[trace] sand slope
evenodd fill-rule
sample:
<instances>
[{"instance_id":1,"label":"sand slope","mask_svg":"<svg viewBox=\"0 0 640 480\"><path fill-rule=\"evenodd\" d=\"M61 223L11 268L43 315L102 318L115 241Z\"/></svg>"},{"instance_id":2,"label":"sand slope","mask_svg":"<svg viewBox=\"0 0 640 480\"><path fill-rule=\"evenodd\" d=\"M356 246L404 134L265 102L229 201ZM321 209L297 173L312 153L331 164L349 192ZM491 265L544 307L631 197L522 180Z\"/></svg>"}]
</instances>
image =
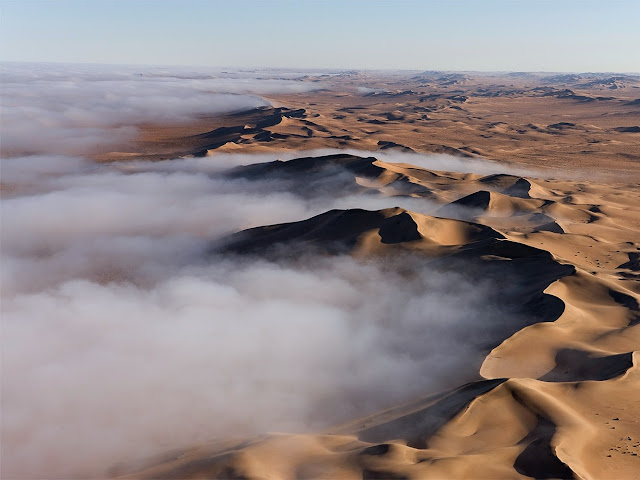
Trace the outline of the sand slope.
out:
<instances>
[{"instance_id":1,"label":"sand slope","mask_svg":"<svg viewBox=\"0 0 640 480\"><path fill-rule=\"evenodd\" d=\"M312 435L273 434L260 437L195 446L113 472L126 478L342 478L347 479L412 478L636 478L640 463L640 356L640 316L638 287L640 223L639 192L637 185L621 183L614 184L496 175L488 176L439 172L348 155L341 155L241 167L228 174L249 179L255 174L288 181L289 188L329 175L343 175L341 187L365 194L424 197L439 205L431 216L396 207L375 211L358 209L334 210L298 222L264 226L240 232L211 247L213 254L257 255L287 258L301 251L327 255L346 253L372 261L412 254L443 268L459 268L461 262L473 273L498 272L512 286L502 292L503 301L517 303L520 312L526 312L530 321L492 330L493 340L474 367L478 380L444 392L425 392L426 396ZM412 186L410 190L387 189L400 181Z\"/></svg>"},{"instance_id":2,"label":"sand slope","mask_svg":"<svg viewBox=\"0 0 640 480\"><path fill-rule=\"evenodd\" d=\"M509 164L537 168L563 168L582 178L593 179L594 175L619 177L622 172L638 179L640 154L637 147L640 136L640 77L629 75L590 74L566 76L546 74L515 75L481 74L463 74L464 80L442 72L424 72L419 75L375 72L346 72L335 76L307 76L303 80L323 88L317 91L298 94L272 94L268 99L274 106L231 114L224 117L205 117L192 125L141 125L139 140L117 152L98 152L100 160L127 159L132 152L152 158L172 158L186 154L203 155L219 151L242 152L278 151L283 149L304 150L327 147L364 150L405 151L452 154L464 158L488 158Z\"/></svg>"}]
</instances>

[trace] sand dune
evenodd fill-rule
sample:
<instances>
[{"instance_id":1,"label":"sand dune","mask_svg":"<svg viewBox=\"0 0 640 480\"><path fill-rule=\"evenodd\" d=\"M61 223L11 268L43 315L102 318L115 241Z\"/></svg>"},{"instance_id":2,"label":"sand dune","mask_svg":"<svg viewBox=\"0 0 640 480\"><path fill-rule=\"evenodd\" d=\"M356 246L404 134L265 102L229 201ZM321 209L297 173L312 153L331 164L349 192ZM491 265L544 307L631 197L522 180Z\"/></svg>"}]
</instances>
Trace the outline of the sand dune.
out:
<instances>
[{"instance_id":1,"label":"sand dune","mask_svg":"<svg viewBox=\"0 0 640 480\"><path fill-rule=\"evenodd\" d=\"M297 222L259 227L237 233L212 247L212 254L265 255L293 262L299 253L313 251L323 255L345 253L372 261L418 255L436 268L465 268L473 275L501 275L505 283L495 282L503 300L528 318L495 328L477 372L484 378L448 391L435 393L316 434L300 435L274 434L237 443L199 445L119 471L127 478L520 478L634 478L639 464L640 442L638 387L638 348L640 336L637 284L628 283L636 273L640 227L630 211L637 212L637 188L627 185L496 175L455 174L349 155L336 155L238 167L228 174L250 179L254 175L289 181L289 186L313 184L319 175L345 176L343 187L384 195L400 180L425 189L427 199L441 205L431 216L402 208L334 210ZM417 194L395 188L392 199ZM581 228L595 223L600 229Z\"/></svg>"},{"instance_id":2,"label":"sand dune","mask_svg":"<svg viewBox=\"0 0 640 480\"><path fill-rule=\"evenodd\" d=\"M432 398L427 398L375 416L364 418L325 434L312 436L275 435L262 439L249 439L242 445L204 445L176 453L161 465L144 468L130 478L200 478L204 475L215 478L262 477L293 478L300 476L308 478L575 478L635 478L639 445L635 420L638 413L638 404L622 411L610 405L607 399L618 396L636 385L638 375L636 366L617 379L606 382L549 383L531 379L516 379L477 382Z\"/></svg>"},{"instance_id":3,"label":"sand dune","mask_svg":"<svg viewBox=\"0 0 640 480\"><path fill-rule=\"evenodd\" d=\"M329 259L368 265L409 289L408 304L413 294L411 279L425 272L454 275L464 288L479 292L495 314L463 326L472 354L453 349L445 355L456 360L456 371L433 388L382 410L366 411L340 425L326 425L305 433L269 432L257 435L213 439L111 467L106 476L113 478L250 478L307 479L529 478L634 479L640 470L640 155L638 144L640 80L635 75L469 74L425 72L414 75L352 72L334 76L309 76L299 80L324 87L312 92L268 94L269 106L212 116L202 115L192 123L138 125L138 137L117 147L90 151L95 162L117 162L123 175L138 168L131 160L170 161L152 165L173 166L177 157L212 168L197 170L197 175L249 191L260 202L266 190L308 207L292 221L285 215L237 226L233 234L215 238L199 224L200 262L288 266ZM269 161L225 168L222 154L269 153ZM34 186L3 182L2 194L9 196ZM192 204L207 212L230 206ZM176 201L176 215L189 215L188 209ZM286 294L293 282L269 290ZM441 331L435 326L423 334L437 337ZM322 148L340 149L322 154L309 153ZM393 310L384 319L395 326ZM320 372L308 371L312 383ZM206 191L210 184L193 183ZM102 283L122 281L108 277ZM402 351L408 357L422 353ZM366 351L374 359L380 352Z\"/></svg>"},{"instance_id":4,"label":"sand dune","mask_svg":"<svg viewBox=\"0 0 640 480\"><path fill-rule=\"evenodd\" d=\"M518 76L480 75L465 74L464 81L435 73L409 76L353 72L332 78L310 77L305 80L326 87L314 93L272 94L267 97L276 107L263 107L226 116L204 117L200 122L175 128L155 125L141 125L139 141L127 145L129 149L152 158L172 158L179 155L221 151L236 151L240 145L243 152L287 149L306 150L325 147L370 150L385 149L449 154L469 158L485 157L510 164L542 169L572 169L584 179L591 174L621 178L621 173L638 176L637 127L640 123L636 102L640 94L638 76L584 75L565 76L536 74ZM97 155L100 160L115 159L120 155L102 151ZM619 86L612 90L602 85Z\"/></svg>"}]
</instances>

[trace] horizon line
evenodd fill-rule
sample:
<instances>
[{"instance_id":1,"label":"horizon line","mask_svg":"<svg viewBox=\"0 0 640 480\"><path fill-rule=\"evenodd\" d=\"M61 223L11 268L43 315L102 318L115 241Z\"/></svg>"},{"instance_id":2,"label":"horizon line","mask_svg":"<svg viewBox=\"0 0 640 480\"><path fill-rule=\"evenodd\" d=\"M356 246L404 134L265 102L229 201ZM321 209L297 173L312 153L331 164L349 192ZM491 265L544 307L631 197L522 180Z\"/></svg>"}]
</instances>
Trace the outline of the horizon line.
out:
<instances>
[{"instance_id":1,"label":"horizon line","mask_svg":"<svg viewBox=\"0 0 640 480\"><path fill-rule=\"evenodd\" d=\"M328 67L324 66L310 67L275 66L255 66L205 65L183 64L125 63L93 62L69 61L63 61L15 60L0 60L0 64L27 64L50 65L74 65L93 66L146 67L199 68L240 70L288 70L303 73L307 71L331 71L343 73L352 71L359 72L403 72L464 73L499 74L519 73L534 74L618 74L634 76L640 76L640 71L615 71L609 70L597 71L559 70L478 70L409 68L369 68L347 67Z\"/></svg>"}]
</instances>

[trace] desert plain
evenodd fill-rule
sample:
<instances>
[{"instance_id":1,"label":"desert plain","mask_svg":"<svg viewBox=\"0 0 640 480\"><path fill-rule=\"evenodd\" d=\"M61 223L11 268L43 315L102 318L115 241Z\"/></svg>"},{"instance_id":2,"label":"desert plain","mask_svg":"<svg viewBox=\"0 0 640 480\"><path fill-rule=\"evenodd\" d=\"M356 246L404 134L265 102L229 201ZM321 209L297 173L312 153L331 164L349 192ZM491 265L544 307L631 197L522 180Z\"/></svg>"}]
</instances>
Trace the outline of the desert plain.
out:
<instances>
[{"instance_id":1,"label":"desert plain","mask_svg":"<svg viewBox=\"0 0 640 480\"><path fill-rule=\"evenodd\" d=\"M227 375L225 382L213 380L220 405L207 419L208 424L225 423L225 407L242 398L247 424L227 422L224 432L181 437L172 447L99 464L108 478L169 479L422 479L531 478L638 479L640 459L640 76L612 74L486 73L355 71L301 74L287 79L310 89L260 94L267 104L223 113L201 113L187 121L146 119L136 124L135 134L118 143L85 148L92 167L114 169L122 180L159 168L179 172L181 163L212 168L204 171L228 187L263 195L267 190L305 201L306 208L286 218L259 214L227 231L198 230L205 261L315 272L322 281L277 277L265 298L286 302L288 297L310 297L336 273L345 282L327 295L354 320L336 338L324 339L318 325L334 316L319 292L313 316L305 320L305 309L271 311L268 301L259 310L285 340L263 353L261 345L272 340L260 322L237 348L282 359L276 363L282 370L302 370L276 397L279 417L311 415L313 421L252 426L252 416L273 414L259 406L272 374L250 376L242 389L235 384L245 358L239 353L197 360L213 375ZM110 263L82 274L91 285L146 285L147 276ZM296 329L317 336L324 356L337 358L335 365L324 361L307 367ZM244 318L242 303L222 308L214 299L206 305L212 322ZM2 181L4 202L30 193L32 184ZM297 385L304 389L325 388L300 406L294 401ZM2 152L8 158L32 154L27 146ZM35 253L42 262L55 253L42 248ZM178 216L188 216L199 207L190 203ZM152 390L147 401L152 404L163 391ZM241 363L237 370L221 366L226 361ZM214 337L204 351L220 349ZM168 257L182 254L167 247L162 253ZM190 376L185 369L166 380ZM189 410L189 392L184 392L183 408ZM166 417L170 426L181 419ZM385 294L398 299L384 303Z\"/></svg>"}]
</instances>

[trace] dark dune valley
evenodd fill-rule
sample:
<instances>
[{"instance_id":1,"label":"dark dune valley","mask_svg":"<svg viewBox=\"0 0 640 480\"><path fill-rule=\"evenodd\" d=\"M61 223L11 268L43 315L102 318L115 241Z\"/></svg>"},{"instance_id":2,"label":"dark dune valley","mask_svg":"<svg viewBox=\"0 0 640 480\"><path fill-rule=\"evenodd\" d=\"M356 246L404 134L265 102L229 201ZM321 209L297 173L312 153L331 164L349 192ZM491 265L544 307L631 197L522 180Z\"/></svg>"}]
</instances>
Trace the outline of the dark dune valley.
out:
<instances>
[{"instance_id":1,"label":"dark dune valley","mask_svg":"<svg viewBox=\"0 0 640 480\"><path fill-rule=\"evenodd\" d=\"M12 141L2 148L3 324L3 478L244 479L635 478L640 464L640 308L640 76L618 74L576 74L335 71L288 75L272 70L251 72L252 83L238 91L222 74L184 75L122 73L113 81L86 72L82 89L92 98L85 112L70 114L54 98L30 105L46 118L36 142L19 127L24 111L9 101L6 108L14 126ZM110 82L144 99L100 97L101 87ZM19 71L6 81L18 99L24 80ZM199 98L188 108L178 107L194 87ZM212 94L216 110L197 106ZM89 114L97 103L102 114Z\"/></svg>"}]
</instances>

